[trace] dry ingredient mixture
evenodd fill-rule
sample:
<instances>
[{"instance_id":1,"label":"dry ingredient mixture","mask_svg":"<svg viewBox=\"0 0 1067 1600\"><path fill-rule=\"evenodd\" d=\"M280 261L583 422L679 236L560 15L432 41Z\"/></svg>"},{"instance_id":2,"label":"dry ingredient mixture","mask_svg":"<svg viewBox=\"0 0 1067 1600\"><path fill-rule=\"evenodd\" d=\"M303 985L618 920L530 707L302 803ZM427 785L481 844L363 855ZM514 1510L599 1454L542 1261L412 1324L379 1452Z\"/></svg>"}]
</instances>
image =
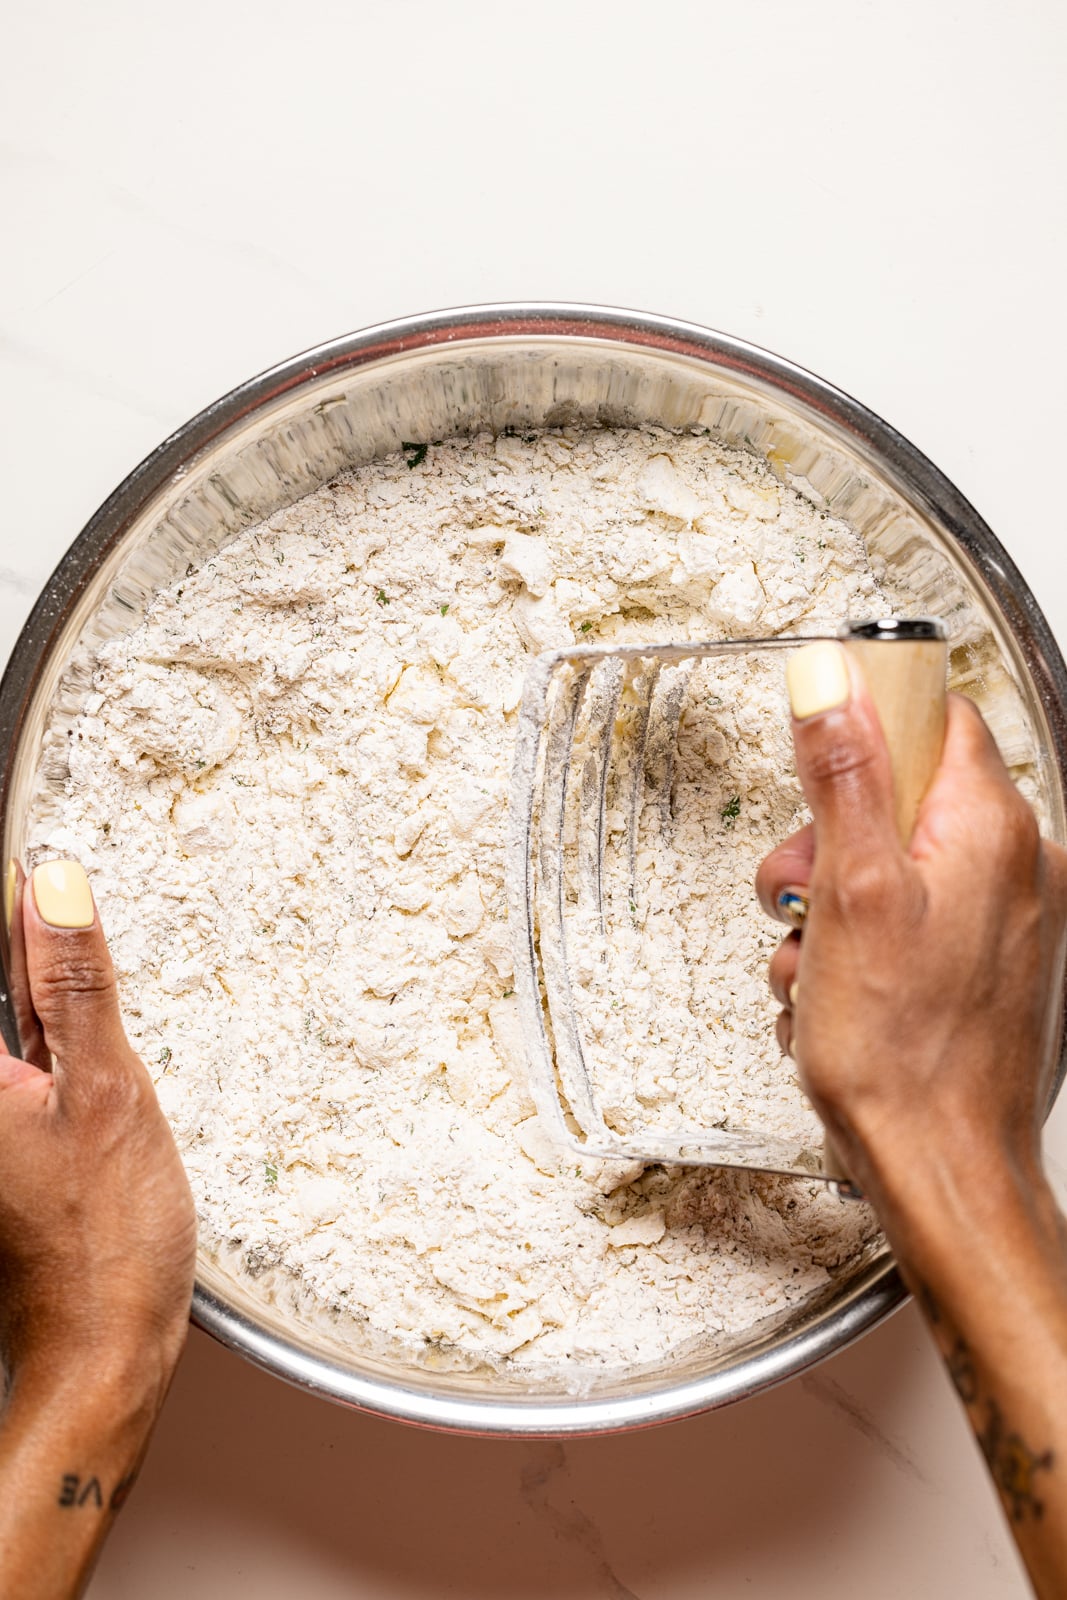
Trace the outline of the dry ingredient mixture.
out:
<instances>
[{"instance_id":1,"label":"dry ingredient mixture","mask_svg":"<svg viewBox=\"0 0 1067 1600\"><path fill-rule=\"evenodd\" d=\"M734 1173L585 1164L558 1148L534 1112L517 1023L504 894L504 822L516 711L528 654L569 641L805 632L878 608L877 587L858 536L777 479L762 460L696 432L562 430L423 445L344 475L233 541L154 600L141 626L101 648L91 696L72 736L66 799L36 820L33 855L73 854L89 869L116 961L128 1032L150 1067L190 1175L207 1249L353 1340L442 1359L601 1370L653 1362L700 1337L737 1332L815 1291L873 1235L871 1217L811 1184ZM731 667L706 720L687 723L691 759L715 768L699 848L659 862L659 903L683 903L685 938L715 982L692 1002L694 1039L730 1031L730 1051L708 1090L695 1049L689 1095L698 1110L744 1112L754 1094L782 1131L812 1138L815 1121L775 1044L764 969L780 933L760 912L750 886L758 860L796 819L799 799L765 671Z\"/></svg>"},{"instance_id":2,"label":"dry ingredient mixture","mask_svg":"<svg viewBox=\"0 0 1067 1600\"><path fill-rule=\"evenodd\" d=\"M563 1014L568 995L582 1060L568 1057L568 1024L555 1028L556 1068L565 1091L585 1066L607 1127L639 1152L643 1133L683 1136L723 1128L807 1145L816 1164L823 1130L798 1093L794 1076L770 1042L778 1007L767 991L767 961L782 933L755 911L752 880L762 853L806 820L794 762L784 684L785 651L755 649L739 656L690 659L679 665L638 662L625 676L606 765L602 844L598 848L596 792L605 717L594 692L587 693L568 751L569 778L563 810L564 913L560 949L565 952L566 981L548 989ZM536 903L552 928L558 891L550 879L537 885ZM558 838L559 804L554 798L546 808ZM768 1166L796 1159L783 1150L766 1156Z\"/></svg>"}]
</instances>

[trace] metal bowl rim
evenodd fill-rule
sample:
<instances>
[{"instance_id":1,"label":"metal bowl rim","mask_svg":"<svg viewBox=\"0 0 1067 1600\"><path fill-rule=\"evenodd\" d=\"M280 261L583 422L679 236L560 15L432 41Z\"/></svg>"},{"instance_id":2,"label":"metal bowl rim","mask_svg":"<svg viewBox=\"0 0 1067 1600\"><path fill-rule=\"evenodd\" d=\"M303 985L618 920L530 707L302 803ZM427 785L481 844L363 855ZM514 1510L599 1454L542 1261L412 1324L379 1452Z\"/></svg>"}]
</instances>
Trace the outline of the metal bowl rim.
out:
<instances>
[{"instance_id":1,"label":"metal bowl rim","mask_svg":"<svg viewBox=\"0 0 1067 1600\"><path fill-rule=\"evenodd\" d=\"M879 467L898 491L950 529L978 572L1025 661L1048 723L1061 795L1067 797L1067 669L1050 628L1017 567L979 514L938 468L900 433L848 394L784 358L726 333L665 316L591 304L535 301L474 304L379 323L313 347L239 384L176 429L128 475L96 511L55 568L15 643L0 683L0 747L6 752L0 780L0 817L8 811L12 758L39 673L80 589L135 517L183 467L245 418L324 375L371 365L404 354L489 341L603 342L616 348L634 347L703 363L785 396ZM418 1389L360 1376L256 1325L200 1282L193 1292L192 1321L226 1346L297 1386L374 1414L439 1430L517 1437L599 1434L681 1419L769 1388L820 1362L881 1322L904 1302L908 1294L895 1267L887 1260L871 1268L850 1301L756 1358L683 1384L666 1383L631 1397L491 1400L434 1397ZM9 1037L14 1023L7 993L0 996L0 1018Z\"/></svg>"}]
</instances>

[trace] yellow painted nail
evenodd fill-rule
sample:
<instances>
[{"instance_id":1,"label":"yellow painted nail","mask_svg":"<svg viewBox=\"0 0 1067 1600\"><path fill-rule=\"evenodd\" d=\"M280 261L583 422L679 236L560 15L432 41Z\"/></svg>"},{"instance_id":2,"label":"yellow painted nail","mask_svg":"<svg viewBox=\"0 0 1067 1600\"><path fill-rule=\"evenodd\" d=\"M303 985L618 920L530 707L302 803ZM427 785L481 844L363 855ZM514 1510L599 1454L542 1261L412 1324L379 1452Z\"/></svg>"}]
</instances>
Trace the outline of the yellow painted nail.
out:
<instances>
[{"instance_id":1,"label":"yellow painted nail","mask_svg":"<svg viewBox=\"0 0 1067 1600\"><path fill-rule=\"evenodd\" d=\"M80 864L70 860L52 860L39 865L33 870L32 881L34 897L38 912L44 921L53 927L69 929L82 929L92 925L95 915L93 901L87 877Z\"/></svg>"},{"instance_id":2,"label":"yellow painted nail","mask_svg":"<svg viewBox=\"0 0 1067 1600\"><path fill-rule=\"evenodd\" d=\"M795 980L789 988L788 997L790 1006L795 1008L799 994L799 983Z\"/></svg>"},{"instance_id":3,"label":"yellow painted nail","mask_svg":"<svg viewBox=\"0 0 1067 1600\"><path fill-rule=\"evenodd\" d=\"M4 904L6 927L10 930L13 919L18 878L18 870L14 860L10 860L7 867Z\"/></svg>"},{"instance_id":4,"label":"yellow painted nail","mask_svg":"<svg viewBox=\"0 0 1067 1600\"><path fill-rule=\"evenodd\" d=\"M799 721L829 711L846 703L849 698L851 685L844 650L838 642L827 640L804 646L791 655L786 668L786 682L793 717Z\"/></svg>"}]
</instances>

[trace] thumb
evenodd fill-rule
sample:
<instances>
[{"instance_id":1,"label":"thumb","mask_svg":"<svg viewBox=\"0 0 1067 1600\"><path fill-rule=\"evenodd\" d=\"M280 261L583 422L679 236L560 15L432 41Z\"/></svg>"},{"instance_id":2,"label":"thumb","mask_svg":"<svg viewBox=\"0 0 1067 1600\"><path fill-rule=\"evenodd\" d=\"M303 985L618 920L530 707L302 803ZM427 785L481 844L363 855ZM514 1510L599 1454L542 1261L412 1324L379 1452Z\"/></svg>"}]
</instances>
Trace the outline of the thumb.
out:
<instances>
[{"instance_id":1,"label":"thumb","mask_svg":"<svg viewBox=\"0 0 1067 1600\"><path fill-rule=\"evenodd\" d=\"M117 1067L120 1071L131 1053L121 1022L115 976L85 871L75 860L53 860L37 866L30 877L30 893L23 895L22 910L28 982L33 1009L41 1024L47 1048L55 1058L60 1092L75 1090L89 1067L94 1084Z\"/></svg>"},{"instance_id":2,"label":"thumb","mask_svg":"<svg viewBox=\"0 0 1067 1600\"><path fill-rule=\"evenodd\" d=\"M840 877L864 867L869 862L901 855L895 819L893 781L889 755L879 720L859 670L840 643L827 640L800 648L790 657L786 671L798 775L813 816L818 870Z\"/></svg>"},{"instance_id":3,"label":"thumb","mask_svg":"<svg viewBox=\"0 0 1067 1600\"><path fill-rule=\"evenodd\" d=\"M5 917L8 928L9 950L9 996L15 1017L19 1051L23 1060L45 1071L51 1070L51 1056L44 1042L39 1020L34 1012L29 986L23 916L23 904L28 882L19 862L13 860L9 863L5 889Z\"/></svg>"}]
</instances>

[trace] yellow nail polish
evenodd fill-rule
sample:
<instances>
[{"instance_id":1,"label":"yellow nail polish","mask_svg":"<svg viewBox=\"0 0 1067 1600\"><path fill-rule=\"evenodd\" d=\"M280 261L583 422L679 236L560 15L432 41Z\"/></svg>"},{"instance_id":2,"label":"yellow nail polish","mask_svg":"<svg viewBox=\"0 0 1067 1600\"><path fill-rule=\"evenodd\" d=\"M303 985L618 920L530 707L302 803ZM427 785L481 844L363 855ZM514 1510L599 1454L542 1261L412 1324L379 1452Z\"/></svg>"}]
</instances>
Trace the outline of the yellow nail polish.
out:
<instances>
[{"instance_id":1,"label":"yellow nail polish","mask_svg":"<svg viewBox=\"0 0 1067 1600\"><path fill-rule=\"evenodd\" d=\"M789 1003L791 1007L795 1008L799 994L799 983L795 980L790 987L788 994Z\"/></svg>"},{"instance_id":2,"label":"yellow nail polish","mask_svg":"<svg viewBox=\"0 0 1067 1600\"><path fill-rule=\"evenodd\" d=\"M87 877L80 863L68 860L51 860L34 868L32 879L33 891L37 910L44 921L53 927L69 929L78 929L90 927L94 920L94 906Z\"/></svg>"},{"instance_id":3,"label":"yellow nail polish","mask_svg":"<svg viewBox=\"0 0 1067 1600\"><path fill-rule=\"evenodd\" d=\"M799 721L829 711L846 703L850 694L850 677L843 647L837 642L828 640L814 643L798 649L789 659L786 669L787 688L793 717Z\"/></svg>"},{"instance_id":4,"label":"yellow nail polish","mask_svg":"<svg viewBox=\"0 0 1067 1600\"><path fill-rule=\"evenodd\" d=\"M8 862L5 884L5 895L4 904L6 928L10 930L13 918L18 878L16 862L12 860Z\"/></svg>"}]
</instances>

